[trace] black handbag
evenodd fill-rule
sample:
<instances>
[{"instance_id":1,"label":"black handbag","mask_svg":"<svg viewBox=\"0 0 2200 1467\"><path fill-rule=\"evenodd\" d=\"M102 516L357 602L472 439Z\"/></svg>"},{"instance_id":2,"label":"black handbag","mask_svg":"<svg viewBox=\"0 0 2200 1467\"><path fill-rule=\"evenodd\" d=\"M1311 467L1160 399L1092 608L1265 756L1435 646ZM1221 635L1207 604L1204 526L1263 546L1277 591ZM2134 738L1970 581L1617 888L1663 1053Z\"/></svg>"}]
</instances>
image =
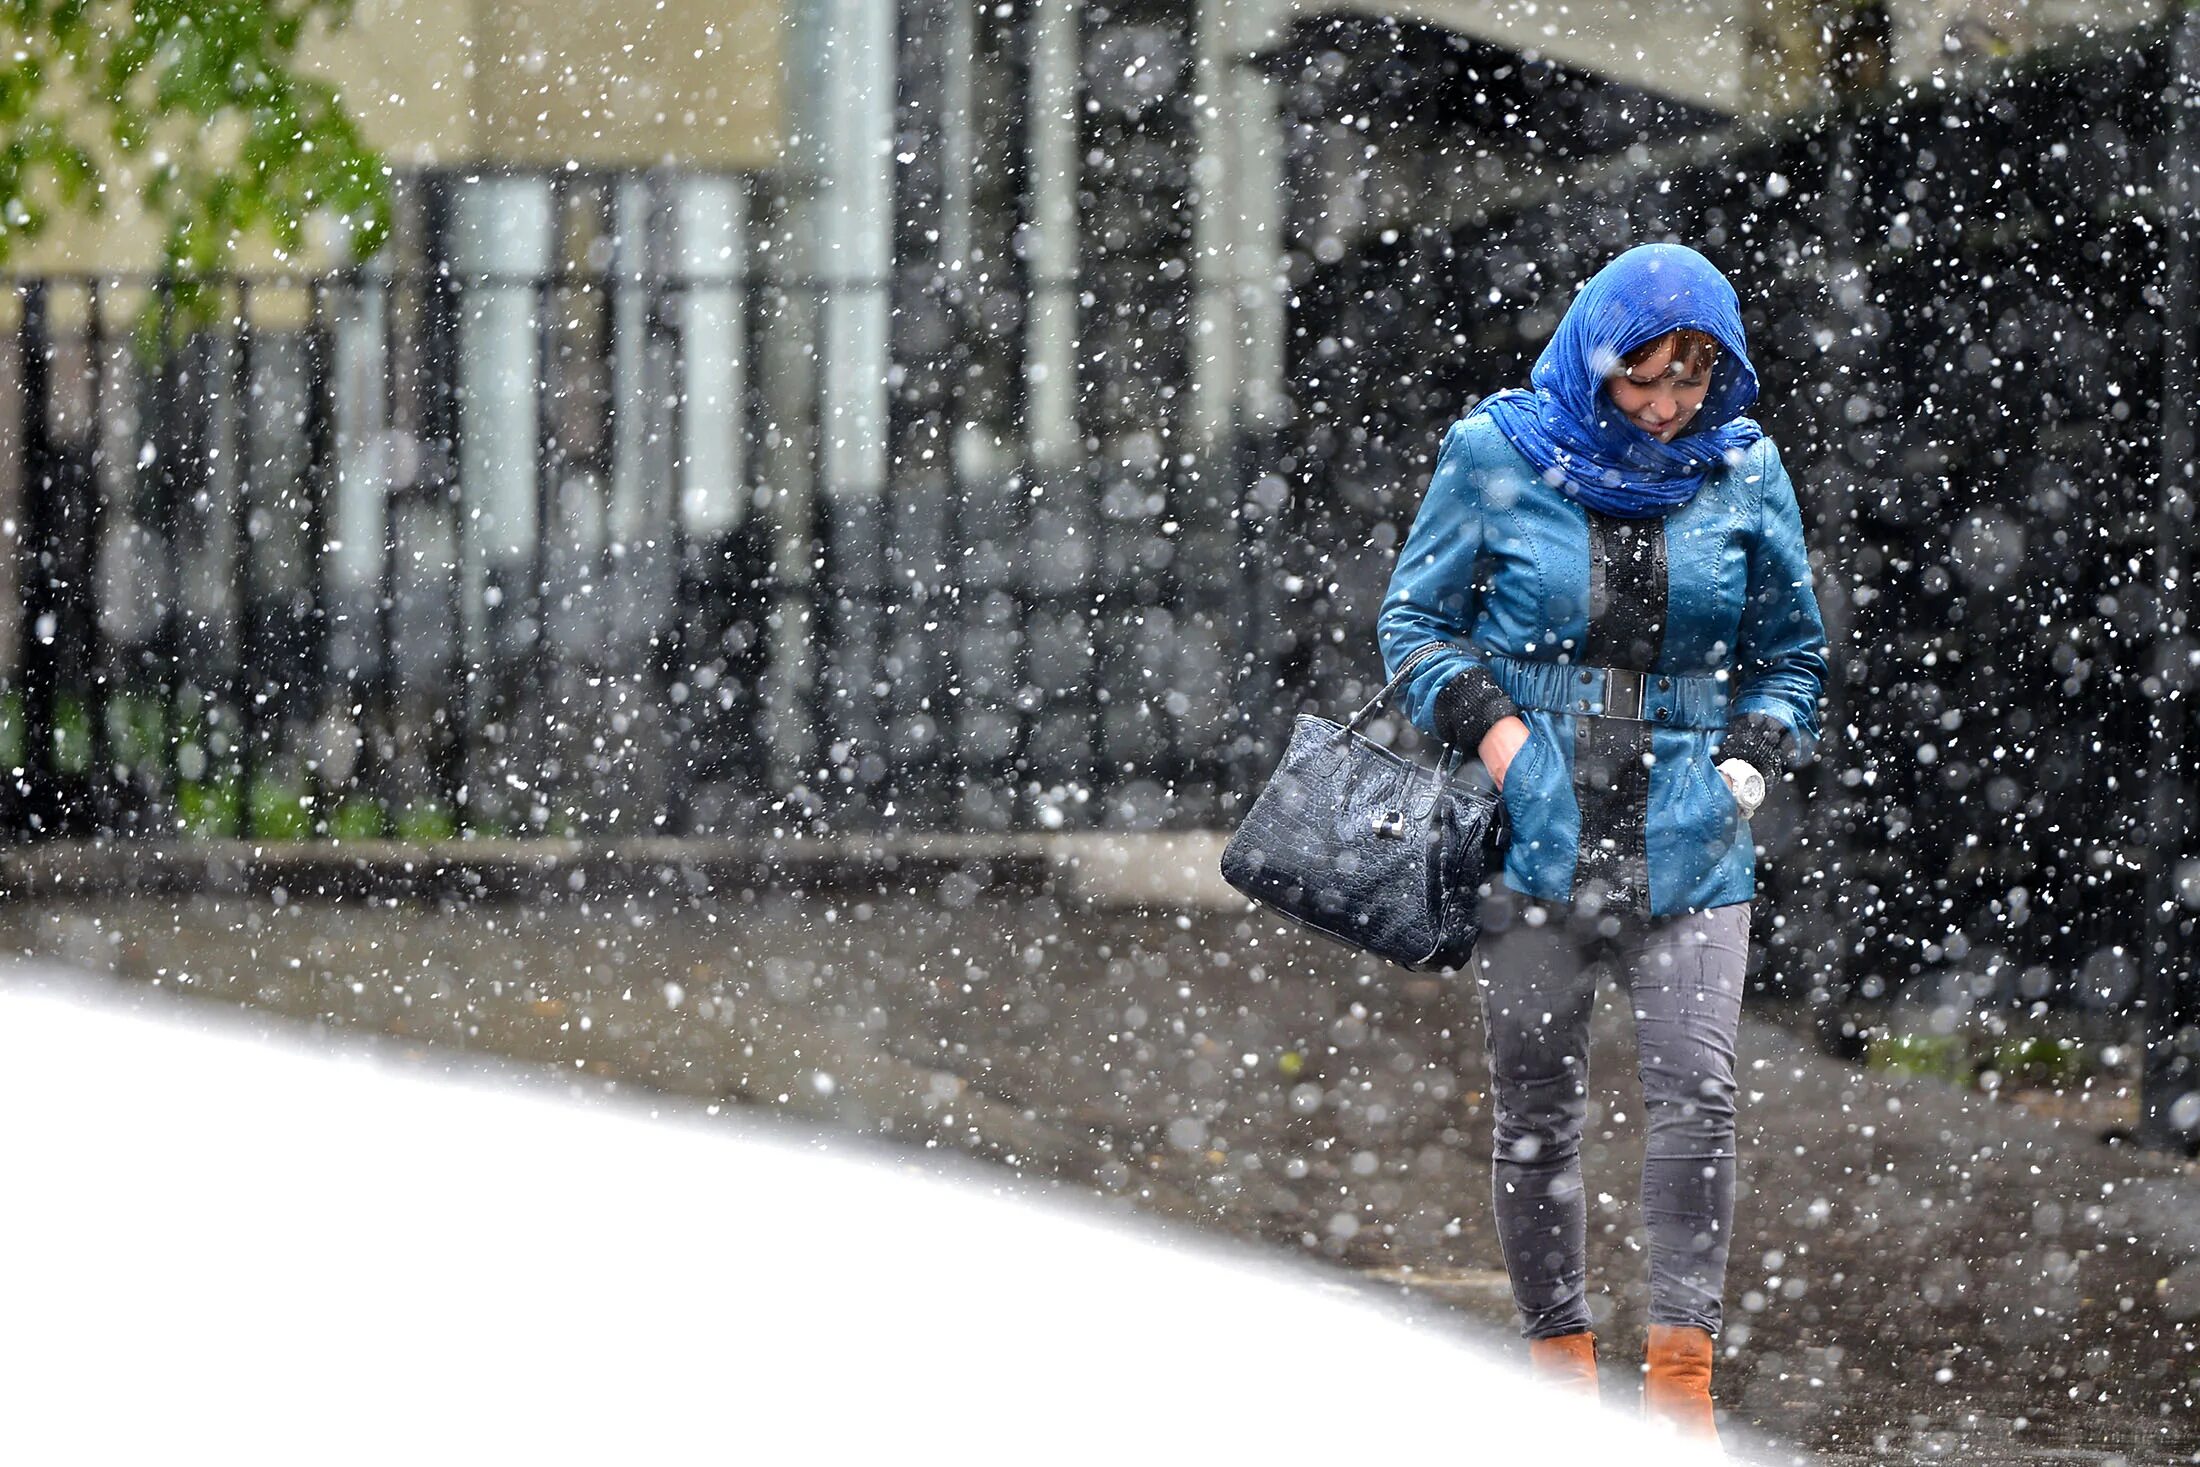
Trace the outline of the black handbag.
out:
<instances>
[{"instance_id":1,"label":"black handbag","mask_svg":"<svg viewBox=\"0 0 2200 1467\"><path fill-rule=\"evenodd\" d=\"M1299 924L1412 969L1454 968L1465 964L1479 935L1479 891L1499 850L1504 808L1498 796L1453 781L1463 754L1448 748L1441 765L1433 768L1381 747L1357 731L1423 660L1450 645L1431 641L1407 656L1393 677L1342 726L1309 713L1297 717L1283 758L1221 854L1221 874L1239 891Z\"/></svg>"}]
</instances>

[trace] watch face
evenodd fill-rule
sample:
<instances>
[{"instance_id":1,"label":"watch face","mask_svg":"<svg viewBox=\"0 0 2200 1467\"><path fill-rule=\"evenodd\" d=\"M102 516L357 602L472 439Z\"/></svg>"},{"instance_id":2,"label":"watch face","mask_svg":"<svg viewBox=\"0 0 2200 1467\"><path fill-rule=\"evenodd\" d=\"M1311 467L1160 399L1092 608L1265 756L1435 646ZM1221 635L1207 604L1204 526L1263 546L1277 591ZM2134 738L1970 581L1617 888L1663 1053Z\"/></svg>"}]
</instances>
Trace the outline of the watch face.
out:
<instances>
[{"instance_id":1,"label":"watch face","mask_svg":"<svg viewBox=\"0 0 2200 1467\"><path fill-rule=\"evenodd\" d=\"M1753 814L1765 797L1766 785L1762 774L1745 761L1734 759L1722 764L1721 773L1726 774L1731 765L1730 788L1745 818Z\"/></svg>"}]
</instances>

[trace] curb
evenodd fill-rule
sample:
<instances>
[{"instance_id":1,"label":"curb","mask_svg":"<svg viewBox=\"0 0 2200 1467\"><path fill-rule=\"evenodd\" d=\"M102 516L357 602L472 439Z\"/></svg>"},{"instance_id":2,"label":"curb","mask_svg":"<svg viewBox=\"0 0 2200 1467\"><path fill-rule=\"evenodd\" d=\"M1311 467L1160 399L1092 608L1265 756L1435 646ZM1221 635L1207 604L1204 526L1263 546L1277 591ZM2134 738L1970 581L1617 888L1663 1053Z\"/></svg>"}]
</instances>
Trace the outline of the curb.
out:
<instances>
[{"instance_id":1,"label":"curb","mask_svg":"<svg viewBox=\"0 0 2200 1467\"><path fill-rule=\"evenodd\" d=\"M645 839L601 844L552 839L435 842L333 841L294 845L234 841L57 843L0 855L0 900L27 901L166 894L238 894L285 900L383 897L422 900L505 900L570 895L672 896L692 900L827 893L930 896L958 908L982 894L1040 896L1107 908L1237 911L1249 904L1219 877L1221 832L878 836L744 840Z\"/></svg>"}]
</instances>

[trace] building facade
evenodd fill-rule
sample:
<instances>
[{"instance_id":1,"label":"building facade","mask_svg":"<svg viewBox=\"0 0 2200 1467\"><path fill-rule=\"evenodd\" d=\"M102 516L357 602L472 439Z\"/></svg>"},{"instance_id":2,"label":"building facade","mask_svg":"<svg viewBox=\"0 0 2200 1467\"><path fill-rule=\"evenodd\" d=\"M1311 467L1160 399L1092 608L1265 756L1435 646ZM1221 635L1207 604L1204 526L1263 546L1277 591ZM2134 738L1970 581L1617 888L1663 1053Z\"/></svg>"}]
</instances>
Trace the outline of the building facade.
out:
<instances>
[{"instance_id":1,"label":"building facade","mask_svg":"<svg viewBox=\"0 0 2200 1467\"><path fill-rule=\"evenodd\" d=\"M1725 138L1811 96L1792 84L1793 38L1699 0L1635 14L1457 0L1322 6L1278 0L733 0L680 7L376 0L312 53L396 170L400 218L391 247L360 265L327 233L310 259L263 259L225 288L225 322L158 367L133 352L129 326L157 286L153 234L127 211L52 235L19 261L1 420L29 551L14 567L24 616L0 633L13 756L42 770L11 822L20 830L625 833L1223 823L1304 690L1349 691L1374 655L1351 630L1394 541L1402 496L1425 477L1426 431L1523 366L1546 283L1522 241L1492 297L1424 308L1460 238L1585 176ZM1976 58L2144 11L1890 3L1869 7L1878 67L1930 87Z\"/></svg>"}]
</instances>

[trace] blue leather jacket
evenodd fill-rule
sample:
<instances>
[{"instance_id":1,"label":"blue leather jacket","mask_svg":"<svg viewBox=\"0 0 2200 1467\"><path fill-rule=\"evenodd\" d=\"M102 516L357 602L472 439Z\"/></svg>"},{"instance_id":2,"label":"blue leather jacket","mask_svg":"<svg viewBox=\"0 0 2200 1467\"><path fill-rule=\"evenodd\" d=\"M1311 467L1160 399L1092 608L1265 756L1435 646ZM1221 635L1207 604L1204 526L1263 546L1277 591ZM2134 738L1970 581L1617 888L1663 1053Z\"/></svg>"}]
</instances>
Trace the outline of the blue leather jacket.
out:
<instances>
[{"instance_id":1,"label":"blue leather jacket","mask_svg":"<svg viewBox=\"0 0 2200 1467\"><path fill-rule=\"evenodd\" d=\"M1754 843L1716 762L1741 756L1775 779L1784 756L1810 754L1819 738L1818 703L1826 673L1825 640L1794 489L1769 438L1662 518L1622 519L1591 510L1547 484L1486 416L1456 422L1446 433L1426 496L1399 556L1377 623L1387 668L1434 638L1455 646L1427 658L1403 689L1404 708L1416 726L1472 754L1491 724L1513 713L1525 719L1531 736L1509 765L1502 792L1512 831L1503 877L1513 889L1544 900L1594 904L1658 916L1748 900L1754 893Z\"/></svg>"}]
</instances>

